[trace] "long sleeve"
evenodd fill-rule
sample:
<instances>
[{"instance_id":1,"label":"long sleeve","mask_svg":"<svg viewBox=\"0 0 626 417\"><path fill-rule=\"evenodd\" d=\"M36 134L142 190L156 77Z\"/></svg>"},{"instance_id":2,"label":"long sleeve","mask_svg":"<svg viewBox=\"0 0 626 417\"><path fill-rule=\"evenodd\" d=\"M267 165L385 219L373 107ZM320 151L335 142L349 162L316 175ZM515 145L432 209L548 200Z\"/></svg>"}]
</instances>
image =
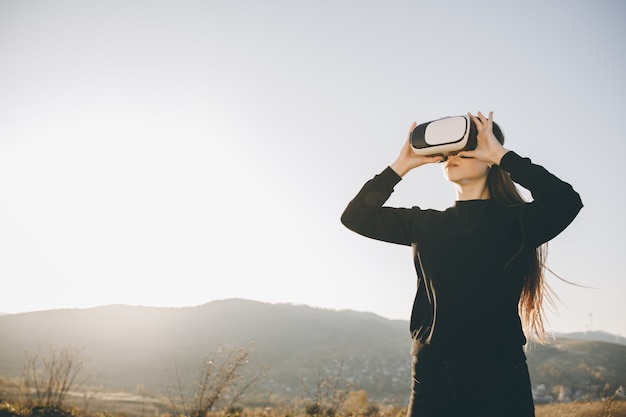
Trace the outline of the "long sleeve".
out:
<instances>
[{"instance_id":1,"label":"long sleeve","mask_svg":"<svg viewBox=\"0 0 626 417\"><path fill-rule=\"evenodd\" d=\"M523 206L522 211L522 216L527 234L526 238L528 242L537 246L552 239L564 230L575 218L583 206L580 196L570 185L556 177L541 166L533 164L530 159L521 157L514 152L510 151L503 158L500 165L502 169L510 173L512 180L530 191L533 198L532 202Z\"/></svg>"},{"instance_id":2,"label":"long sleeve","mask_svg":"<svg viewBox=\"0 0 626 417\"><path fill-rule=\"evenodd\" d=\"M366 183L346 208L341 217L341 221L348 229L367 237L387 242L407 245L411 245L411 209L385 207L383 206L393 192L393 188L402 178L390 168L388 167Z\"/></svg>"}]
</instances>

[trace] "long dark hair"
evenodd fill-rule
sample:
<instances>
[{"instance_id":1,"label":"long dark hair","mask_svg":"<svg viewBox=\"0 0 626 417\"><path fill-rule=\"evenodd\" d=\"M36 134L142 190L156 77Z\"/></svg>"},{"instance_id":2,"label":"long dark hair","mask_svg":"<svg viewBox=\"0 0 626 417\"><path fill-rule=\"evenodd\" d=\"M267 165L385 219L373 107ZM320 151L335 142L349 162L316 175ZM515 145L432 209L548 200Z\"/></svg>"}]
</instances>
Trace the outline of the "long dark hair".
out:
<instances>
[{"instance_id":1,"label":"long dark hair","mask_svg":"<svg viewBox=\"0 0 626 417\"><path fill-rule=\"evenodd\" d=\"M531 339L535 338L541 342L546 341L544 321L545 317L544 302L554 305L554 294L544 278L546 268L545 263L547 256L548 246L546 242L537 248L526 274L519 302L519 310L524 331ZM508 173L495 164L488 171L487 184L491 199L504 206L510 207L522 205L526 202ZM500 143L504 144L504 135L500 127L494 121L493 126L493 132Z\"/></svg>"}]
</instances>

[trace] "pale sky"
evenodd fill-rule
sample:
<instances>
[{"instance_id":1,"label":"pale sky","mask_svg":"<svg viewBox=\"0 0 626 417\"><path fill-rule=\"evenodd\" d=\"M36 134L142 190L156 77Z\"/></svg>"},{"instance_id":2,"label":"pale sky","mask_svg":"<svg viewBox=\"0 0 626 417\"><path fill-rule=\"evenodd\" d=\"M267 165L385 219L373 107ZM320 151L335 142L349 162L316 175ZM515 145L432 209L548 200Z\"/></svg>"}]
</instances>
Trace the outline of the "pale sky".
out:
<instances>
[{"instance_id":1,"label":"pale sky","mask_svg":"<svg viewBox=\"0 0 626 417\"><path fill-rule=\"evenodd\" d=\"M408 320L416 284L409 248L372 241L350 232L339 223L341 212L364 182L393 162L411 124L450 115L491 110L507 136L507 146L573 184L586 206L573 224L550 244L549 266L561 276L590 290L548 279L564 303L548 317L553 331L603 330L626 336L624 173L626 102L626 5L620 1L296 1L15 1L0 1L0 312L12 313L59 308L78 308L117 303L156 306L191 306L229 297L372 312L388 318ZM454 188L445 181L438 165L416 169L399 184L388 204L442 209L454 203Z\"/></svg>"}]
</instances>

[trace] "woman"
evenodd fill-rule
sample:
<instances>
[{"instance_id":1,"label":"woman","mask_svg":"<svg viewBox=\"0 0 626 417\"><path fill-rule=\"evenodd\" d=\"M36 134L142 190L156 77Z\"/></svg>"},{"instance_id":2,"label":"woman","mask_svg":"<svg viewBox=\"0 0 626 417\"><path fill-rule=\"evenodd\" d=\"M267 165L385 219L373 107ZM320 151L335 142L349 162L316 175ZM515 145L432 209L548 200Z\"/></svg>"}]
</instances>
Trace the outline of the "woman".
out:
<instances>
[{"instance_id":1,"label":"woman","mask_svg":"<svg viewBox=\"0 0 626 417\"><path fill-rule=\"evenodd\" d=\"M546 289L543 280L545 244L568 226L583 206L580 197L570 186L541 167L505 148L502 132L493 121L493 112L487 118L479 112L477 116L469 115L477 131L477 148L448 155L420 156L413 152L408 139L394 163L365 184L343 213L341 220L346 227L364 236L392 243L412 246L417 278L417 289L410 321L413 363L411 396L407 416L473 416L490 417L535 416L530 381L523 347L526 342L525 333L543 338L542 301ZM443 162L444 176L456 186L457 202L445 211L410 208L393 208L384 206L394 187L412 169L435 162ZM533 203L524 202L513 181L531 191ZM414 122L408 136L416 126Z\"/></svg>"}]
</instances>

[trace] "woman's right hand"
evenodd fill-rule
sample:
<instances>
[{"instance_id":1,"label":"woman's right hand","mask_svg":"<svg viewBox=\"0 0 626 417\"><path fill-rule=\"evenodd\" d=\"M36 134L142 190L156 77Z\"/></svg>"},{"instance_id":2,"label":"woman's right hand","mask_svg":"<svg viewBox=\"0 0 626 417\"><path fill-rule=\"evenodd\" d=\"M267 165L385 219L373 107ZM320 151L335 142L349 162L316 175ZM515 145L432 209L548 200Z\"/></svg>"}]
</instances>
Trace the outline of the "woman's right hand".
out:
<instances>
[{"instance_id":1,"label":"woman's right hand","mask_svg":"<svg viewBox=\"0 0 626 417\"><path fill-rule=\"evenodd\" d=\"M414 152L410 144L410 136L417 125L414 121L410 127L410 128L405 142L397 158L390 167L401 177L402 177L411 170L420 166L427 164L441 162L442 158L442 155L429 156L419 155Z\"/></svg>"}]
</instances>

